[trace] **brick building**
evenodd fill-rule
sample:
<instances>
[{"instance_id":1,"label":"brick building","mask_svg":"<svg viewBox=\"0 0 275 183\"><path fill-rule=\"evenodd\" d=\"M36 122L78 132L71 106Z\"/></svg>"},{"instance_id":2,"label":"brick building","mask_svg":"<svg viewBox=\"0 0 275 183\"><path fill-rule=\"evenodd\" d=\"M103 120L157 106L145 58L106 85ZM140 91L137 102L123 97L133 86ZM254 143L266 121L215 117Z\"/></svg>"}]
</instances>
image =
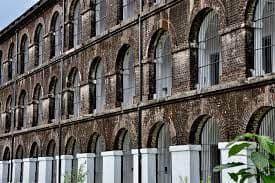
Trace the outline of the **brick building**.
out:
<instances>
[{"instance_id":1,"label":"brick building","mask_svg":"<svg viewBox=\"0 0 275 183\"><path fill-rule=\"evenodd\" d=\"M0 182L56 182L63 181L65 172L76 168L84 162L87 182L98 183L138 183L138 154L141 154L142 183L176 183L181 175L186 176L195 182L211 176L213 182L220 182L220 176L210 172L213 166L220 163L218 143L229 141L239 134L246 132L252 132L275 137L273 120L275 116L273 109L275 96L275 46L275 2L270 0L84 0L41 0L0 32L0 70L1 74L0 99L1 128L0 137ZM190 151L192 155L185 167L176 163L185 158L184 154ZM189 175L179 172L193 163L197 165Z\"/></svg>"}]
</instances>

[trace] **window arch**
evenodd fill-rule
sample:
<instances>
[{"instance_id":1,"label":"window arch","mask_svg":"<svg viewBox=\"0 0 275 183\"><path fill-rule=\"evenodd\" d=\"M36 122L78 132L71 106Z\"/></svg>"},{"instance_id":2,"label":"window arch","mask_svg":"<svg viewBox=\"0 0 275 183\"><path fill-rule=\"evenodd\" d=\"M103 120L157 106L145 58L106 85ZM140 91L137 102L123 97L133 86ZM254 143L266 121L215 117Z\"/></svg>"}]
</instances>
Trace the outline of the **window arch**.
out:
<instances>
[{"instance_id":1,"label":"window arch","mask_svg":"<svg viewBox=\"0 0 275 183\"><path fill-rule=\"evenodd\" d=\"M90 139L88 147L88 152L93 152L95 153L94 170L94 183L102 183L103 167L103 159L101 155L101 152L104 152L106 148L105 141L104 137L99 135L100 134L94 134Z\"/></svg>"},{"instance_id":2,"label":"window arch","mask_svg":"<svg viewBox=\"0 0 275 183\"><path fill-rule=\"evenodd\" d=\"M24 153L23 148L21 145L19 145L16 150L15 158L22 161L24 157ZM15 180L12 180L15 182L22 182L23 180L23 162L21 162L20 165L20 173L19 180L16 180L17 178L17 176L15 176Z\"/></svg>"},{"instance_id":3,"label":"window arch","mask_svg":"<svg viewBox=\"0 0 275 183\"><path fill-rule=\"evenodd\" d=\"M49 122L51 123L53 119L57 120L57 119L60 114L60 95L59 93L60 91L58 79L55 77L54 76L51 80L49 88Z\"/></svg>"},{"instance_id":4,"label":"window arch","mask_svg":"<svg viewBox=\"0 0 275 183\"><path fill-rule=\"evenodd\" d=\"M29 59L29 45L28 38L26 34L25 33L22 37L20 47L20 58L18 66L18 72L21 74L23 74L27 68L28 67Z\"/></svg>"},{"instance_id":5,"label":"window arch","mask_svg":"<svg viewBox=\"0 0 275 183\"><path fill-rule=\"evenodd\" d=\"M6 102L6 106L5 113L6 113L5 120L5 133L6 133L10 132L11 128L11 123L12 123L11 119L12 115L12 97L10 96L9 95Z\"/></svg>"},{"instance_id":6,"label":"window arch","mask_svg":"<svg viewBox=\"0 0 275 183\"><path fill-rule=\"evenodd\" d=\"M35 52L35 61L34 65L37 66L42 64L43 62L43 51L44 41L43 34L44 34L43 30L43 26L40 24L39 24L36 29L35 34L34 40Z\"/></svg>"},{"instance_id":7,"label":"window arch","mask_svg":"<svg viewBox=\"0 0 275 183\"><path fill-rule=\"evenodd\" d=\"M7 161L8 162L8 166L7 175L3 175L1 176L6 176L7 179L5 180L8 182L12 181L11 180L11 161L10 163L11 157L10 148L8 147L6 147L4 151L3 157L3 161Z\"/></svg>"},{"instance_id":8,"label":"window arch","mask_svg":"<svg viewBox=\"0 0 275 183\"><path fill-rule=\"evenodd\" d=\"M39 150L38 146L36 142L34 142L31 147L30 154L30 158L34 158L37 159L36 162L35 171L34 169L35 173L35 183L38 183L39 167L39 163L38 159L39 155Z\"/></svg>"},{"instance_id":9,"label":"window arch","mask_svg":"<svg viewBox=\"0 0 275 183\"><path fill-rule=\"evenodd\" d=\"M18 122L17 129L19 130L23 127L25 127L27 123L27 99L25 90L21 91L19 98L18 109Z\"/></svg>"},{"instance_id":10,"label":"window arch","mask_svg":"<svg viewBox=\"0 0 275 183\"><path fill-rule=\"evenodd\" d=\"M67 142L66 145L65 150L65 154L67 155L71 155L73 156L72 163L71 175L73 175L73 172L76 171L78 166L77 161L76 155L77 153L77 148L78 150L76 139L74 137L70 137ZM75 182L77 181L73 179L77 178L73 176L71 178L72 181L70 182Z\"/></svg>"},{"instance_id":11,"label":"window arch","mask_svg":"<svg viewBox=\"0 0 275 183\"><path fill-rule=\"evenodd\" d=\"M106 0L92 0L91 4L94 11L94 19L93 17L94 24L92 21L92 25L94 25L95 29L95 35L99 35L106 30L106 16L107 18L106 10L107 6L106 5Z\"/></svg>"},{"instance_id":12,"label":"window arch","mask_svg":"<svg viewBox=\"0 0 275 183\"><path fill-rule=\"evenodd\" d=\"M275 40L275 33L274 35L275 30L274 26L273 26L275 22L275 15L274 17L275 11L275 2L271 1L263 0L258 0L256 10L254 16L254 55L255 53L254 60L254 70L252 70L252 75L255 76L259 76L273 72L275 72L275 46L274 48Z\"/></svg>"},{"instance_id":13,"label":"window arch","mask_svg":"<svg viewBox=\"0 0 275 183\"><path fill-rule=\"evenodd\" d=\"M212 9L205 17L200 27L198 37L198 85L199 89L208 87L214 85L219 84L219 78L221 74L221 66L220 62L221 56L221 40L218 30L219 32L219 22L218 15Z\"/></svg>"},{"instance_id":14,"label":"window arch","mask_svg":"<svg viewBox=\"0 0 275 183\"><path fill-rule=\"evenodd\" d=\"M47 147L46 154L47 157L51 157L53 158L52 162L52 166L51 171L52 169L51 176L51 182L49 183L55 183L56 181L56 170L57 172L56 168L57 164L56 163L55 156L57 155L56 152L56 144L54 140L52 140L48 143Z\"/></svg>"},{"instance_id":15,"label":"window arch","mask_svg":"<svg viewBox=\"0 0 275 183\"><path fill-rule=\"evenodd\" d=\"M100 58L96 58L92 63L90 68L89 77L89 91L90 109L90 113L94 112L94 111L98 112L102 112L104 110L105 100L105 81L103 64Z\"/></svg>"},{"instance_id":16,"label":"window arch","mask_svg":"<svg viewBox=\"0 0 275 183\"><path fill-rule=\"evenodd\" d=\"M214 167L220 164L220 153L218 148L218 144L220 140L220 134L219 129L215 120L215 119L210 116L206 115L199 117L194 123L194 124L190 133L190 137L191 143L196 144L201 144L202 148L200 158L200 162L201 178L204 182L211 178L211 182L215 183L220 181L220 177L219 173L215 173L212 171Z\"/></svg>"},{"instance_id":17,"label":"window arch","mask_svg":"<svg viewBox=\"0 0 275 183\"><path fill-rule=\"evenodd\" d=\"M13 76L13 71L14 67L13 69L14 62L16 58L15 49L14 43L11 43L10 48L9 46L8 59L8 80L12 80Z\"/></svg>"},{"instance_id":18,"label":"window arch","mask_svg":"<svg viewBox=\"0 0 275 183\"><path fill-rule=\"evenodd\" d=\"M70 89L69 93L68 94L68 113L69 115L78 116L80 112L80 103L81 105L80 98L80 74L78 70L79 69L73 68L70 73L69 76L69 81L68 85Z\"/></svg>"},{"instance_id":19,"label":"window arch","mask_svg":"<svg viewBox=\"0 0 275 183\"><path fill-rule=\"evenodd\" d=\"M40 84L37 84L34 90L33 99L33 121L32 126L37 126L39 122L41 122L43 119L43 106L42 93L42 89Z\"/></svg>"},{"instance_id":20,"label":"window arch","mask_svg":"<svg viewBox=\"0 0 275 183\"><path fill-rule=\"evenodd\" d=\"M115 141L116 146L115 149L118 149L123 151L122 163L121 170L122 179L122 183L129 183L133 182L133 158L131 152L131 140L130 133L125 129L124 129L119 130L119 131Z\"/></svg>"},{"instance_id":21,"label":"window arch","mask_svg":"<svg viewBox=\"0 0 275 183\"><path fill-rule=\"evenodd\" d=\"M73 5L73 6L71 10L71 15L70 20L71 18L72 23L70 31L70 43L69 47L71 48L79 46L81 42L82 32L82 21L81 10L81 6L80 1L76 1Z\"/></svg>"},{"instance_id":22,"label":"window arch","mask_svg":"<svg viewBox=\"0 0 275 183\"><path fill-rule=\"evenodd\" d=\"M51 48L50 52L51 58L56 57L61 55L62 47L62 28L61 17L59 13L57 12L55 12L52 18L51 25Z\"/></svg>"},{"instance_id":23,"label":"window arch","mask_svg":"<svg viewBox=\"0 0 275 183\"><path fill-rule=\"evenodd\" d=\"M135 94L135 77L134 72L135 74L134 65L134 58L132 49L128 45L124 45L119 52L117 61L116 66L116 80L117 78L116 88L117 106L121 106L121 104L125 105L129 105L133 104L133 98Z\"/></svg>"}]
</instances>

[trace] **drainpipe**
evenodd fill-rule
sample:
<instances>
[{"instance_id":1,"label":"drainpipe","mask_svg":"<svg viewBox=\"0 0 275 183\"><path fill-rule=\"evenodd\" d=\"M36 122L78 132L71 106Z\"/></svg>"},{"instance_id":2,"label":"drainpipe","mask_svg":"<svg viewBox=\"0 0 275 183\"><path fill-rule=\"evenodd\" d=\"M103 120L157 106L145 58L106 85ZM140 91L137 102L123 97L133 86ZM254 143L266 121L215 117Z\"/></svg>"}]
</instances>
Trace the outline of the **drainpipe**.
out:
<instances>
[{"instance_id":1,"label":"drainpipe","mask_svg":"<svg viewBox=\"0 0 275 183\"><path fill-rule=\"evenodd\" d=\"M140 106L142 104L143 98L143 66L142 62L143 54L143 44L142 25L142 20L141 18L143 10L143 0L139 0L139 13L138 17L139 33L139 45L138 43L139 48L138 48L139 50L138 55L139 53L138 59L139 57L140 78L140 93L139 100L140 98L138 109L138 131L137 135L138 141L138 182L141 183L142 181L142 165L141 154L140 150L142 147L142 110Z\"/></svg>"}]
</instances>

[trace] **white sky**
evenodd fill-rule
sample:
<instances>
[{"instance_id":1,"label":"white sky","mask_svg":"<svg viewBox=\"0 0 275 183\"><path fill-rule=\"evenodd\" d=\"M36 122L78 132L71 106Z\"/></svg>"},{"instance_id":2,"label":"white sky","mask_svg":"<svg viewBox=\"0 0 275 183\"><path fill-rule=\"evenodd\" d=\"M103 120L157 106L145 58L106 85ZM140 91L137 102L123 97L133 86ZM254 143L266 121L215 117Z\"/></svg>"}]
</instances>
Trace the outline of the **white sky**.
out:
<instances>
[{"instance_id":1,"label":"white sky","mask_svg":"<svg viewBox=\"0 0 275 183\"><path fill-rule=\"evenodd\" d=\"M0 4L0 31L8 25L25 11L38 1L39 0L2 0L2 1Z\"/></svg>"}]
</instances>

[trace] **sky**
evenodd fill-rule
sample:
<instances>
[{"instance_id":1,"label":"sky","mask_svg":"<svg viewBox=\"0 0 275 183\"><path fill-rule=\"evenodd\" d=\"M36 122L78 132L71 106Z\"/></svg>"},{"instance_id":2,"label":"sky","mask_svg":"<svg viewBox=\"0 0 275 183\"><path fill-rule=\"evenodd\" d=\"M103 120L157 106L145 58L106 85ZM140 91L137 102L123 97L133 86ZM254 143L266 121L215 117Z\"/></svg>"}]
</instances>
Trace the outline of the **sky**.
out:
<instances>
[{"instance_id":1,"label":"sky","mask_svg":"<svg viewBox=\"0 0 275 183\"><path fill-rule=\"evenodd\" d=\"M1 30L11 23L14 20L19 16L22 14L29 8L39 0L1 0L4 1L0 3L0 30Z\"/></svg>"}]
</instances>

